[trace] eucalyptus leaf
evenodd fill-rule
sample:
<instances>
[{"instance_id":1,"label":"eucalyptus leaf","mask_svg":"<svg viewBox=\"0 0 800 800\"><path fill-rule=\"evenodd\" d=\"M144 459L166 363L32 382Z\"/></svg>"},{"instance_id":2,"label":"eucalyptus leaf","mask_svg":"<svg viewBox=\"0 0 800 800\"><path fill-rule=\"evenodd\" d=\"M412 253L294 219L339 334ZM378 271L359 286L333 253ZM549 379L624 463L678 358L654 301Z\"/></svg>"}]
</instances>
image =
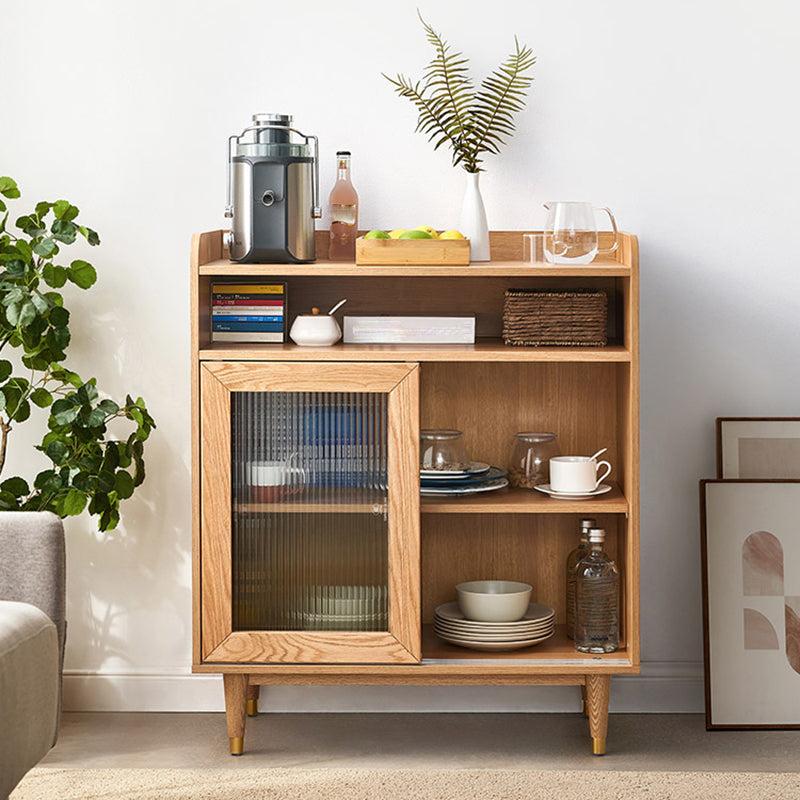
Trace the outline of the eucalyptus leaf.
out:
<instances>
[{"instance_id":1,"label":"eucalyptus leaf","mask_svg":"<svg viewBox=\"0 0 800 800\"><path fill-rule=\"evenodd\" d=\"M23 327L30 324L34 320L38 313L35 305L31 299L27 299L22 305L17 322L18 326Z\"/></svg>"},{"instance_id":2,"label":"eucalyptus leaf","mask_svg":"<svg viewBox=\"0 0 800 800\"><path fill-rule=\"evenodd\" d=\"M7 176L2 176L0 179L0 194L10 199L19 198L21 195L20 191L15 181L11 178Z\"/></svg>"},{"instance_id":3,"label":"eucalyptus leaf","mask_svg":"<svg viewBox=\"0 0 800 800\"><path fill-rule=\"evenodd\" d=\"M119 497L122 499L126 499L132 496L135 489L134 480L132 476L127 472L122 470L116 472L114 485L114 489Z\"/></svg>"},{"instance_id":4,"label":"eucalyptus leaf","mask_svg":"<svg viewBox=\"0 0 800 800\"><path fill-rule=\"evenodd\" d=\"M79 215L79 209L65 200L59 200L54 204L53 208L56 218L67 221L70 221Z\"/></svg>"},{"instance_id":5,"label":"eucalyptus leaf","mask_svg":"<svg viewBox=\"0 0 800 800\"><path fill-rule=\"evenodd\" d=\"M50 309L49 318L51 325L58 327L65 327L68 325L70 316L68 311L62 307L54 307Z\"/></svg>"},{"instance_id":6,"label":"eucalyptus leaf","mask_svg":"<svg viewBox=\"0 0 800 800\"><path fill-rule=\"evenodd\" d=\"M31 410L30 407L30 403L24 399L19 401L14 409L8 408L10 412L10 418L15 422L23 422L29 418Z\"/></svg>"},{"instance_id":7,"label":"eucalyptus leaf","mask_svg":"<svg viewBox=\"0 0 800 800\"><path fill-rule=\"evenodd\" d=\"M72 244L76 239L78 230L76 225L71 221L60 219L55 219L51 226L51 232L54 238L66 244Z\"/></svg>"},{"instance_id":8,"label":"eucalyptus leaf","mask_svg":"<svg viewBox=\"0 0 800 800\"><path fill-rule=\"evenodd\" d=\"M53 288L61 288L67 283L67 273L64 267L50 263L46 263L42 269L42 275L46 283Z\"/></svg>"},{"instance_id":9,"label":"eucalyptus leaf","mask_svg":"<svg viewBox=\"0 0 800 800\"><path fill-rule=\"evenodd\" d=\"M95 246L100 244L100 240L98 235L95 231L84 226L79 226L78 229L80 233L84 236L90 245Z\"/></svg>"},{"instance_id":10,"label":"eucalyptus leaf","mask_svg":"<svg viewBox=\"0 0 800 800\"><path fill-rule=\"evenodd\" d=\"M67 492L61 503L61 507L65 516L75 516L81 513L84 509L86 505L87 499L85 494L77 489L72 488Z\"/></svg>"},{"instance_id":11,"label":"eucalyptus leaf","mask_svg":"<svg viewBox=\"0 0 800 800\"><path fill-rule=\"evenodd\" d=\"M90 288L96 281L97 276L95 268L87 262L82 260L74 260L67 270L67 276L70 281L81 288L86 289Z\"/></svg>"},{"instance_id":12,"label":"eucalyptus leaf","mask_svg":"<svg viewBox=\"0 0 800 800\"><path fill-rule=\"evenodd\" d=\"M24 276L28 269L26 262L20 259L15 258L10 260L6 264L6 269L10 277L15 278L20 278Z\"/></svg>"},{"instance_id":13,"label":"eucalyptus leaf","mask_svg":"<svg viewBox=\"0 0 800 800\"><path fill-rule=\"evenodd\" d=\"M52 394L42 387L37 387L31 394L31 401L40 408L45 408L51 405L53 401Z\"/></svg>"},{"instance_id":14,"label":"eucalyptus leaf","mask_svg":"<svg viewBox=\"0 0 800 800\"><path fill-rule=\"evenodd\" d=\"M30 493L30 488L25 480L20 477L12 477L0 483L0 490L11 493L14 496L18 498L26 495Z\"/></svg>"}]
</instances>

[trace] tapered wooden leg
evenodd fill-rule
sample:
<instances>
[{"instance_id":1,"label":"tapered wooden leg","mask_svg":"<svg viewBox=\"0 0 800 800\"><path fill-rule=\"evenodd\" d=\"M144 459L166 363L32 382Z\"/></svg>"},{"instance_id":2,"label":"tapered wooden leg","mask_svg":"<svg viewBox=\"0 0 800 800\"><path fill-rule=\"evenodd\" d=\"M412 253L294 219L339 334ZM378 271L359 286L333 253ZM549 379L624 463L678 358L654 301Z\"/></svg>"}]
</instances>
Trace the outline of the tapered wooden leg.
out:
<instances>
[{"instance_id":1,"label":"tapered wooden leg","mask_svg":"<svg viewBox=\"0 0 800 800\"><path fill-rule=\"evenodd\" d=\"M226 714L226 718L230 749L231 755L242 755L245 725L248 679L246 674L223 674Z\"/></svg>"},{"instance_id":2,"label":"tapered wooden leg","mask_svg":"<svg viewBox=\"0 0 800 800\"><path fill-rule=\"evenodd\" d=\"M600 756L605 754L608 719L610 688L610 675L586 675L586 691L590 731L593 747L593 754Z\"/></svg>"},{"instance_id":3,"label":"tapered wooden leg","mask_svg":"<svg viewBox=\"0 0 800 800\"><path fill-rule=\"evenodd\" d=\"M581 712L584 717L588 717L587 698L586 684L580 685L581 695Z\"/></svg>"},{"instance_id":4,"label":"tapered wooden leg","mask_svg":"<svg viewBox=\"0 0 800 800\"><path fill-rule=\"evenodd\" d=\"M247 703L246 708L247 712L247 716L252 717L257 716L258 712L258 703L261 685L255 684L248 684L247 689Z\"/></svg>"}]
</instances>

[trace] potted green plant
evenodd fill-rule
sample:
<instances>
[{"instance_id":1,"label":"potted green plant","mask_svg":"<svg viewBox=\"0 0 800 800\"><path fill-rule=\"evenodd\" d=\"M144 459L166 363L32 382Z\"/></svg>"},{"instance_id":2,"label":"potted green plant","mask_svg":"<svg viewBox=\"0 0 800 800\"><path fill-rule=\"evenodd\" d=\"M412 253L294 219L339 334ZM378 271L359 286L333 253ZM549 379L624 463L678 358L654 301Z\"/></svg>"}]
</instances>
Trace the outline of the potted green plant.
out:
<instances>
[{"instance_id":1,"label":"potted green plant","mask_svg":"<svg viewBox=\"0 0 800 800\"><path fill-rule=\"evenodd\" d=\"M428 40L435 50L434 57L425 70L422 80L415 82L399 73L395 79L383 74L394 86L398 94L411 100L419 112L417 131L427 135L436 150L445 144L452 150L452 164L467 171L468 182L462 212L460 229L470 240L470 256L473 261L490 260L487 220L479 188L479 179L484 155L499 153L501 147L515 130L514 115L524 107L526 94L533 80L529 73L536 60L529 47L520 45L516 37L514 50L499 67L485 77L477 90L469 74L468 61L461 52L453 52L449 44L420 16Z\"/></svg>"},{"instance_id":2,"label":"potted green plant","mask_svg":"<svg viewBox=\"0 0 800 800\"><path fill-rule=\"evenodd\" d=\"M107 531L118 525L120 502L130 497L145 478L144 444L155 424L142 398L127 397L123 403L101 395L94 377L86 380L65 365L67 347L70 342L70 314L59 291L68 282L87 290L96 282L96 269L82 258L61 265L62 250L81 237L92 246L100 244L97 232L77 222L79 209L66 200L37 202L34 210L15 219L13 231L8 223L10 212L4 199L19 199L21 193L14 179L0 176L0 364L0 475L5 465L9 436L14 428L30 419L33 406L45 410L47 430L37 448L50 460L50 466L37 474L32 483L17 475L0 480L0 510L54 511L60 518L79 514L85 509L97 517L99 530ZM129 421L133 427L126 439L112 437L108 426L120 419ZM16 350L7 359L2 351Z\"/></svg>"}]
</instances>

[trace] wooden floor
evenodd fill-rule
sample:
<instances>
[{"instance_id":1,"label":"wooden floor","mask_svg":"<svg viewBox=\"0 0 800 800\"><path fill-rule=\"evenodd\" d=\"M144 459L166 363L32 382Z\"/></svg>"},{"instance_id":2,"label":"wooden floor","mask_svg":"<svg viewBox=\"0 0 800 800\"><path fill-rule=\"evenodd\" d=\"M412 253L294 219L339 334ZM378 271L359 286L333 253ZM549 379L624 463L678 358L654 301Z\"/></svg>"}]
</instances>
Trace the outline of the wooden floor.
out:
<instances>
[{"instance_id":1,"label":"wooden floor","mask_svg":"<svg viewBox=\"0 0 800 800\"><path fill-rule=\"evenodd\" d=\"M586 721L579 713L539 714L488 713L296 714L262 714L248 720L244 756L230 757L223 713L107 713L64 713L59 741L41 765L66 768L158 768L223 767L239 769L274 767L401 768L501 768L623 770L800 772L800 731L705 731L703 715L611 714L609 724L607 754L602 757L591 756Z\"/></svg>"}]
</instances>

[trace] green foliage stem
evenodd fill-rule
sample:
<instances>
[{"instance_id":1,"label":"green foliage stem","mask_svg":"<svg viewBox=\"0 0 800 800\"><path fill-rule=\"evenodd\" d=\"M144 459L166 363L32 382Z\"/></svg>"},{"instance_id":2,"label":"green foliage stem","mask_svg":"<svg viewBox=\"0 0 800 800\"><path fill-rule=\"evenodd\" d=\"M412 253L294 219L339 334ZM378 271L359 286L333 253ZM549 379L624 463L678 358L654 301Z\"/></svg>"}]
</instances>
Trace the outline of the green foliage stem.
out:
<instances>
[{"instance_id":1,"label":"green foliage stem","mask_svg":"<svg viewBox=\"0 0 800 800\"><path fill-rule=\"evenodd\" d=\"M529 73L536 60L528 46L521 46L515 36L515 49L501 65L482 81L479 89L475 90L468 68L468 59L459 52L453 52L449 44L420 16L428 40L436 54L426 68L422 80L414 82L400 73L394 78L384 75L400 96L408 98L416 107L419 113L416 131L427 135L435 150L446 143L452 151L453 164L473 173L482 171L482 156L487 153L497 154L502 146L515 130L514 115L524 107L526 94L533 80Z\"/></svg>"},{"instance_id":2,"label":"green foliage stem","mask_svg":"<svg viewBox=\"0 0 800 800\"><path fill-rule=\"evenodd\" d=\"M130 497L145 478L144 443L156 426L142 398L127 396L124 403L101 397L94 378L85 380L64 365L70 338L70 315L58 290L69 282L82 289L89 289L97 279L96 269L82 258L56 264L63 247L74 243L80 235L93 247L101 242L95 231L76 222L80 210L66 200L37 203L33 212L18 217L13 225L20 233L8 229L9 210L4 200L21 197L15 180L0 176L0 355L7 345L20 351L22 365L30 372L24 376L15 374L12 362L0 357L0 474L5 464L9 434L14 426L29 419L32 405L47 410L47 432L36 449L47 455L53 466L37 474L32 484L17 476L0 481L0 510L50 510L62 517L80 514L85 509L98 518L98 529L107 532L118 525L120 502ZM108 426L115 419L129 420L133 429L124 441L109 437Z\"/></svg>"}]
</instances>

